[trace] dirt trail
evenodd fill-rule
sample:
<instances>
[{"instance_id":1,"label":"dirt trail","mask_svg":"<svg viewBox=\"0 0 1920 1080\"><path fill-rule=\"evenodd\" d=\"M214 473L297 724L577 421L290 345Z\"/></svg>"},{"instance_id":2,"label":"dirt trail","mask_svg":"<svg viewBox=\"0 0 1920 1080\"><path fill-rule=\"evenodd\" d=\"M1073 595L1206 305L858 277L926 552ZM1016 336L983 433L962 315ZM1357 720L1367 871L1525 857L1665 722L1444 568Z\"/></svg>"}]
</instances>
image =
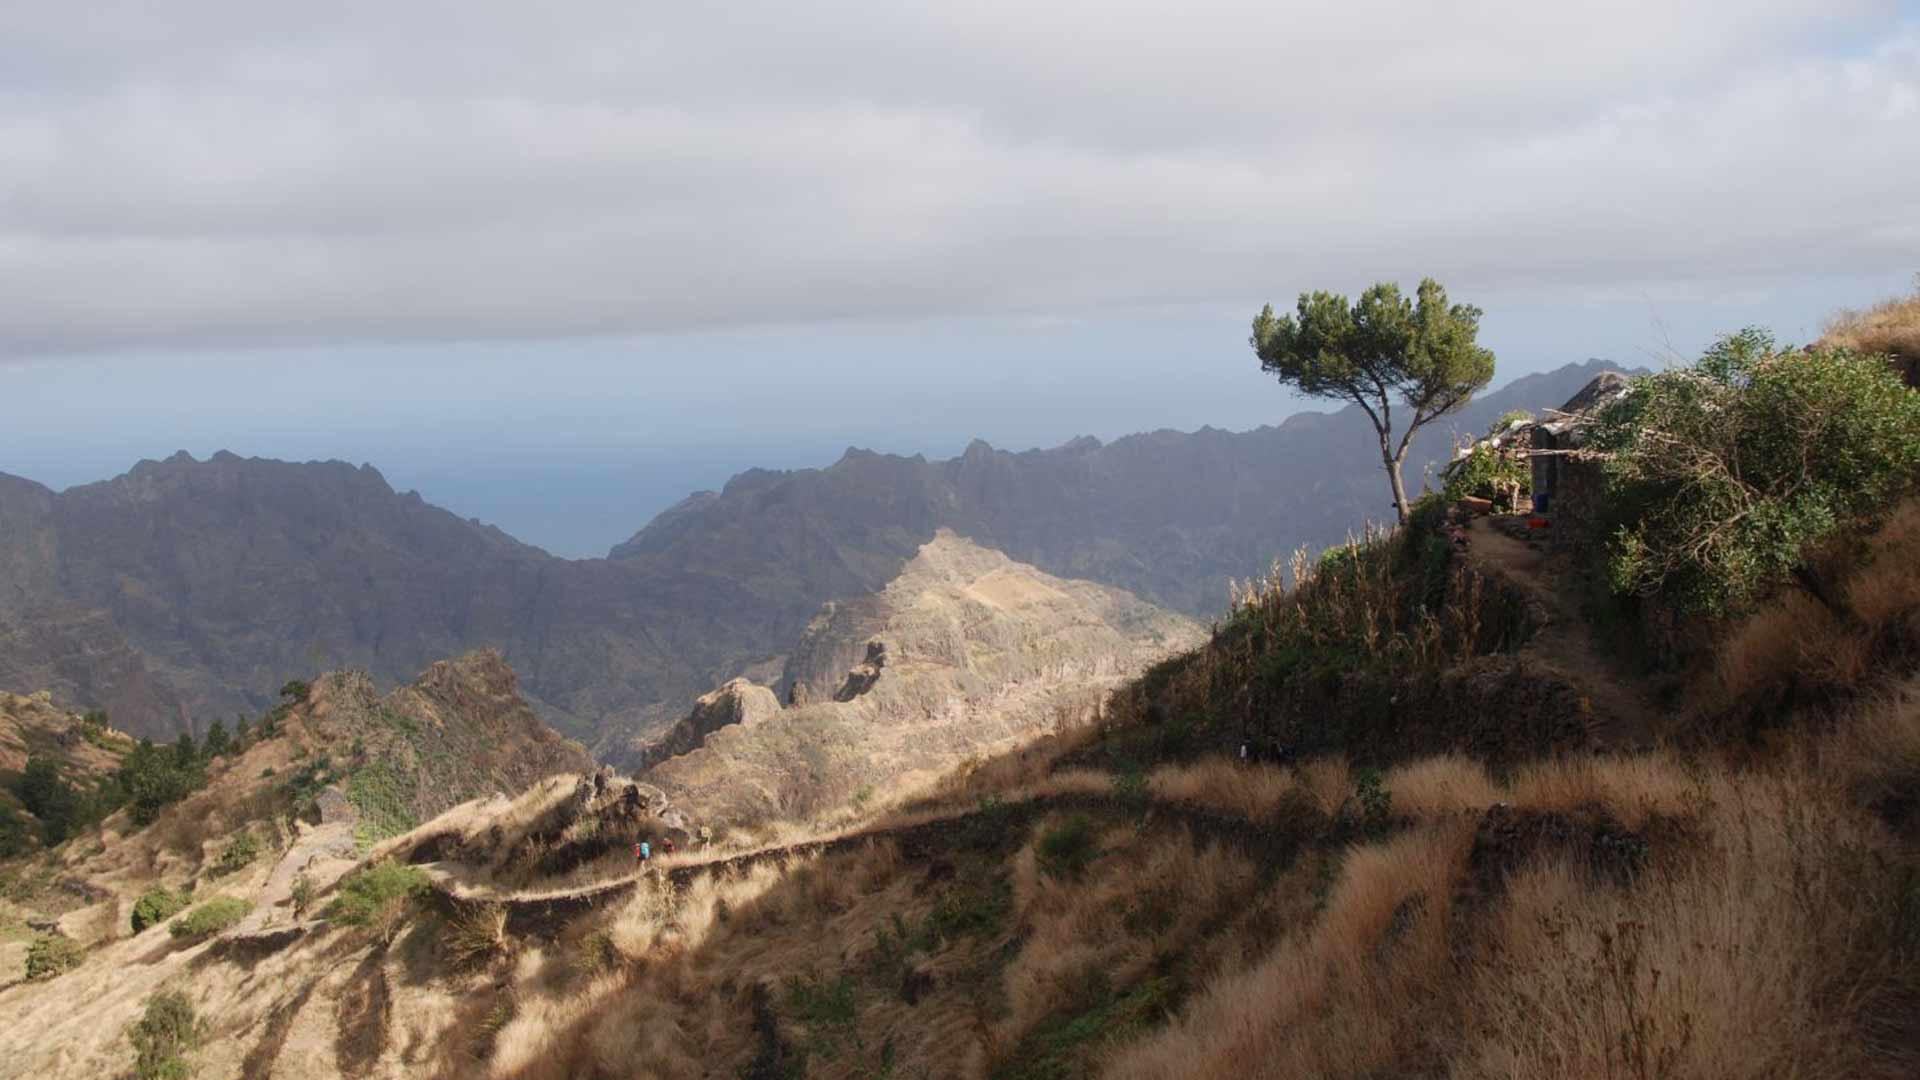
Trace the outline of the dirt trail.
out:
<instances>
[{"instance_id":1,"label":"dirt trail","mask_svg":"<svg viewBox=\"0 0 1920 1080\"><path fill-rule=\"evenodd\" d=\"M962 833L968 822L987 811L963 810L950 815L896 825L866 828L841 836L663 867L658 872L679 888L703 875L742 870L762 862L846 851L877 839L892 839L908 859L923 859L939 848L966 841ZM465 902L486 901L506 906L510 933L549 935L578 913L621 898L657 872L651 871L622 876L557 894L487 894L462 891L459 877L437 864L420 865L439 889ZM1298 836L1209 809L1155 801L1148 812L1154 820L1185 825L1199 836L1248 850L1269 866L1286 862L1300 846ZM1002 816L995 824L1003 831L1022 827L1048 811L1062 810L1135 812L1139 807L1114 796L1076 793L1033 796L1004 803L994 812Z\"/></svg>"},{"instance_id":2,"label":"dirt trail","mask_svg":"<svg viewBox=\"0 0 1920 1080\"><path fill-rule=\"evenodd\" d=\"M1570 589L1563 586L1564 560L1503 533L1488 518L1477 517L1470 522L1468 558L1477 567L1514 585L1534 600L1546 620L1522 653L1553 668L1579 689L1590 707L1589 734L1602 749L1629 750L1652 744L1661 730L1663 711L1643 690L1641 678L1621 669L1605 653L1576 609Z\"/></svg>"}]
</instances>

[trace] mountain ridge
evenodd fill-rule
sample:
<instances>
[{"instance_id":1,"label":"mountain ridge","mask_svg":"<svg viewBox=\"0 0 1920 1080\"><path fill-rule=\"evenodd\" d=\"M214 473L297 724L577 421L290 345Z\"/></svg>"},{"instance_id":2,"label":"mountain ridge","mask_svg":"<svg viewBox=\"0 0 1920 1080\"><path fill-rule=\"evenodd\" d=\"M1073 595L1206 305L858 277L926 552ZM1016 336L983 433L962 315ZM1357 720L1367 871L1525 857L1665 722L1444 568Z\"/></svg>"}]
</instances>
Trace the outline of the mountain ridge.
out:
<instances>
[{"instance_id":1,"label":"mountain ridge","mask_svg":"<svg viewBox=\"0 0 1920 1080\"><path fill-rule=\"evenodd\" d=\"M280 462L219 452L202 462L185 453L141 461L121 476L60 491L0 473L0 672L8 684L110 712L128 731L163 736L266 704L286 677L350 666L395 685L437 659L487 645L503 649L544 720L599 749L666 729L702 693L785 649L825 604L878 592L942 526L1058 577L1101 582L1189 615L1210 616L1224 603L1226 579L1262 572L1277 550L1336 542L1386 503L1370 431L1356 411L1299 414L1247 433L1153 431L1104 442L1083 435L1050 450L1000 451L979 440L942 462L853 449L822 470L744 470L717 492L690 494L601 559L567 560L392 487L372 465ZM1593 362L1520 379L1476 402L1454 426L1475 433L1504 408L1556 406L1601 367ZM1445 457L1449 433L1438 429L1417 442L1416 458Z\"/></svg>"}]
</instances>

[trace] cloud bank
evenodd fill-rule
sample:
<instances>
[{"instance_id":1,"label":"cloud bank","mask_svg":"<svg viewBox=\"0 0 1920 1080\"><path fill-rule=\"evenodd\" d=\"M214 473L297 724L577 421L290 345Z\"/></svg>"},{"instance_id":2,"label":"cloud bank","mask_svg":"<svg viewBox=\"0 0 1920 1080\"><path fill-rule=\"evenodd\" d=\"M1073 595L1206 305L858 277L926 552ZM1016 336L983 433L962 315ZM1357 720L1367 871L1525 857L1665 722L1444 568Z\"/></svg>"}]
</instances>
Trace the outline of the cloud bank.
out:
<instances>
[{"instance_id":1,"label":"cloud bank","mask_svg":"<svg viewBox=\"0 0 1920 1080\"><path fill-rule=\"evenodd\" d=\"M1639 0L1599 4L1363 2L1340 4L916 4L348 3L294 6L230 0L78 5L30 0L9 5L0 52L0 357L112 348L561 338L746 325L1028 313L1286 297L1298 289L1428 273L1494 290L1620 291L1641 283L1880 272L1914 263L1920 236L1920 17L1889 2L1761 2L1740 11Z\"/></svg>"}]
</instances>

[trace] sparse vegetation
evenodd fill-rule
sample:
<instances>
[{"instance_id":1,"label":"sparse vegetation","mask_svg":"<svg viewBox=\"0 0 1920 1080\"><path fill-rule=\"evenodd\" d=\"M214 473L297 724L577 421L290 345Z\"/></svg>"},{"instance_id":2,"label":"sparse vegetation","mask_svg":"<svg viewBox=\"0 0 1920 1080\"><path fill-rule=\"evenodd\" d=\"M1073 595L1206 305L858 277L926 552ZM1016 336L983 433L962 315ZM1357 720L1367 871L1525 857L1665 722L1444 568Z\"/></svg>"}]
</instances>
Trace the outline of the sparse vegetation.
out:
<instances>
[{"instance_id":1,"label":"sparse vegetation","mask_svg":"<svg viewBox=\"0 0 1920 1080\"><path fill-rule=\"evenodd\" d=\"M177 892L162 888L154 888L141 895L135 903L131 915L131 929L136 934L167 920L185 908L191 901L190 895L183 891Z\"/></svg>"},{"instance_id":2,"label":"sparse vegetation","mask_svg":"<svg viewBox=\"0 0 1920 1080\"><path fill-rule=\"evenodd\" d=\"M84 958L84 950L77 941L57 933L42 935L34 939L27 953L25 963L25 977L30 981L40 981L54 978L78 966Z\"/></svg>"},{"instance_id":3,"label":"sparse vegetation","mask_svg":"<svg viewBox=\"0 0 1920 1080\"><path fill-rule=\"evenodd\" d=\"M218 877L230 875L243 869L255 861L260 851L259 841L250 830L243 830L231 838L221 851L211 869L212 876Z\"/></svg>"},{"instance_id":4,"label":"sparse vegetation","mask_svg":"<svg viewBox=\"0 0 1920 1080\"><path fill-rule=\"evenodd\" d=\"M170 932L175 937L185 939L201 939L230 929L248 914L252 906L247 900L232 896L216 896L200 904L171 925Z\"/></svg>"},{"instance_id":5,"label":"sparse vegetation","mask_svg":"<svg viewBox=\"0 0 1920 1080\"><path fill-rule=\"evenodd\" d=\"M455 967L475 967L482 966L508 954L512 947L506 931L506 908L499 903L459 904L455 911L444 921L441 942L443 952Z\"/></svg>"},{"instance_id":6,"label":"sparse vegetation","mask_svg":"<svg viewBox=\"0 0 1920 1080\"><path fill-rule=\"evenodd\" d=\"M296 875L290 887L290 898L296 916L303 916L310 909L318 891L311 877L303 872Z\"/></svg>"},{"instance_id":7,"label":"sparse vegetation","mask_svg":"<svg viewBox=\"0 0 1920 1080\"><path fill-rule=\"evenodd\" d=\"M355 769L347 778L343 788L346 797L360 814L360 822L356 829L356 838L364 849L383 839L406 832L418 824L410 807L411 782L388 761L377 760Z\"/></svg>"},{"instance_id":8,"label":"sparse vegetation","mask_svg":"<svg viewBox=\"0 0 1920 1080\"><path fill-rule=\"evenodd\" d=\"M428 881L425 873L417 868L383 860L350 875L339 884L336 896L325 911L328 917L342 924L371 930L382 941L390 940L403 921L414 898L427 889Z\"/></svg>"},{"instance_id":9,"label":"sparse vegetation","mask_svg":"<svg viewBox=\"0 0 1920 1080\"><path fill-rule=\"evenodd\" d=\"M1092 820L1083 814L1075 814L1042 831L1037 844L1037 850L1042 868L1050 875L1072 877L1079 875L1098 854L1099 841Z\"/></svg>"}]
</instances>

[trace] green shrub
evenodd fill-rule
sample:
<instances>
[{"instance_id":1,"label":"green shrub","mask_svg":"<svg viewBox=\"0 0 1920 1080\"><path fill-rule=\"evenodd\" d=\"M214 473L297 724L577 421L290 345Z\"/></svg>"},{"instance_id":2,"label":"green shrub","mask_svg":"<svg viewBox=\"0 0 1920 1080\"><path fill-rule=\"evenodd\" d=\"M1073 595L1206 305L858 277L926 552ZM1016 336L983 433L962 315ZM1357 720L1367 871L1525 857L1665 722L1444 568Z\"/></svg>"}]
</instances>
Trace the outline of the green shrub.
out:
<instances>
[{"instance_id":1,"label":"green shrub","mask_svg":"<svg viewBox=\"0 0 1920 1080\"><path fill-rule=\"evenodd\" d=\"M279 691L279 696L290 702L304 702L308 699L310 692L310 685L302 680L294 679L285 683Z\"/></svg>"},{"instance_id":2,"label":"green shrub","mask_svg":"<svg viewBox=\"0 0 1920 1080\"><path fill-rule=\"evenodd\" d=\"M251 909L251 904L245 900L229 896L217 896L203 903L175 922L169 929L174 937L199 939L221 932L237 924Z\"/></svg>"},{"instance_id":3,"label":"green shrub","mask_svg":"<svg viewBox=\"0 0 1920 1080\"><path fill-rule=\"evenodd\" d=\"M350 875L342 881L336 897L325 911L328 917L345 925L372 929L389 940L412 898L426 890L429 884L426 874L418 868L384 860Z\"/></svg>"},{"instance_id":4,"label":"green shrub","mask_svg":"<svg viewBox=\"0 0 1920 1080\"><path fill-rule=\"evenodd\" d=\"M317 893L317 889L311 878L306 873L300 873L293 879L290 894L296 916L303 915L311 905Z\"/></svg>"},{"instance_id":5,"label":"green shrub","mask_svg":"<svg viewBox=\"0 0 1920 1080\"><path fill-rule=\"evenodd\" d=\"M83 958L83 949L77 941L58 934L38 936L30 946L26 959L25 976L30 981L51 979L79 965Z\"/></svg>"},{"instance_id":6,"label":"green shrub","mask_svg":"<svg viewBox=\"0 0 1920 1080\"><path fill-rule=\"evenodd\" d=\"M1366 832L1375 836L1383 835L1391 825L1392 809L1391 791L1385 786L1383 775L1377 768L1360 768L1354 773L1355 798L1360 808L1362 819L1361 823Z\"/></svg>"},{"instance_id":7,"label":"green shrub","mask_svg":"<svg viewBox=\"0 0 1920 1080\"><path fill-rule=\"evenodd\" d=\"M137 934L172 917L187 906L192 898L185 892L176 893L163 888L155 888L142 895L135 903L131 917L132 931Z\"/></svg>"},{"instance_id":8,"label":"green shrub","mask_svg":"<svg viewBox=\"0 0 1920 1080\"><path fill-rule=\"evenodd\" d=\"M204 1041L206 1029L188 998L180 991L163 991L148 998L143 1016L127 1030L136 1055L135 1076L141 1080L182 1080L193 1075L193 1068L185 1058Z\"/></svg>"},{"instance_id":9,"label":"green shrub","mask_svg":"<svg viewBox=\"0 0 1920 1080\"><path fill-rule=\"evenodd\" d=\"M1043 831L1035 848L1042 870L1053 876L1077 876L1098 854L1094 822L1084 814L1076 814Z\"/></svg>"},{"instance_id":10,"label":"green shrub","mask_svg":"<svg viewBox=\"0 0 1920 1080\"><path fill-rule=\"evenodd\" d=\"M1531 485L1531 466L1528 457L1503 452L1483 440L1474 444L1467 454L1449 463L1442 472L1442 498L1449 504L1469 496L1492 500L1496 510L1510 512L1516 506L1516 496L1529 494Z\"/></svg>"},{"instance_id":11,"label":"green shrub","mask_svg":"<svg viewBox=\"0 0 1920 1080\"><path fill-rule=\"evenodd\" d=\"M251 831L243 831L229 840L217 859L211 871L214 876L225 876L236 872L251 864L258 856L260 848L259 843Z\"/></svg>"},{"instance_id":12,"label":"green shrub","mask_svg":"<svg viewBox=\"0 0 1920 1080\"><path fill-rule=\"evenodd\" d=\"M1920 395L1907 388L1881 358L1840 349L1778 350L1766 332L1751 329L1722 339L1694 365L1634 380L1631 393L1602 412L1594 431L1593 447L1605 455L1609 582L1618 593L1665 597L1681 609L1717 613L1740 609L1761 589L1795 575L1807 580L1804 556L1810 546L1870 520L1913 484L1920 465Z\"/></svg>"},{"instance_id":13,"label":"green shrub","mask_svg":"<svg viewBox=\"0 0 1920 1080\"><path fill-rule=\"evenodd\" d=\"M354 771L343 785L343 793L361 816L356 829L356 840L364 851L381 840L407 832L418 824L411 810L410 801L414 787L412 780L387 761L382 760L370 763Z\"/></svg>"}]
</instances>

